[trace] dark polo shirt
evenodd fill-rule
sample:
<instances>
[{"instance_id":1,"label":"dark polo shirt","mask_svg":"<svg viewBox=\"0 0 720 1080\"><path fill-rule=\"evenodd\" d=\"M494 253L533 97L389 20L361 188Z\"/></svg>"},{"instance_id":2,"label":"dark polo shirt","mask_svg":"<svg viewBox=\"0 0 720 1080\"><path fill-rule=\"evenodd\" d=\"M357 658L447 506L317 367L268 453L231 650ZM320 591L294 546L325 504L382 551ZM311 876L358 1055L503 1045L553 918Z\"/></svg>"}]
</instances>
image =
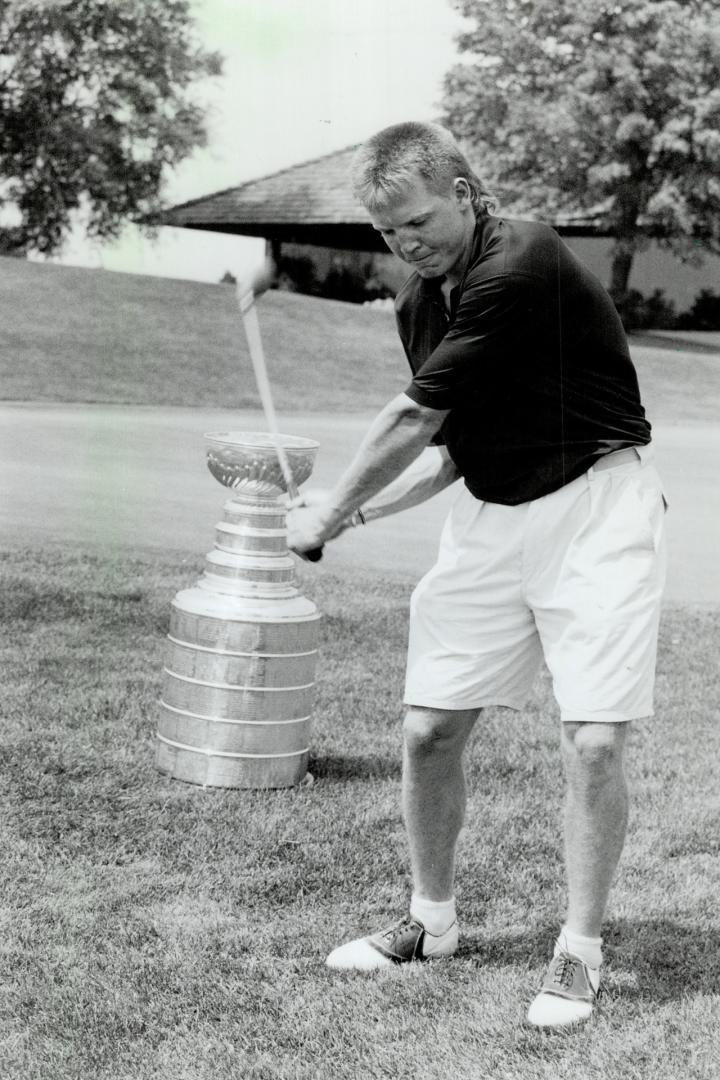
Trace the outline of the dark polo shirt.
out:
<instances>
[{"instance_id":1,"label":"dark polo shirt","mask_svg":"<svg viewBox=\"0 0 720 1080\"><path fill-rule=\"evenodd\" d=\"M448 316L440 290L440 279L424 280L414 273L399 292L395 305L399 333L415 377L405 393L422 406L449 411L441 435L469 490L479 500L514 505L546 495L580 476L601 456L615 449L649 443L651 430L641 403L637 379L620 319L607 292L549 226L488 216L478 221L471 255L462 281L453 292Z\"/></svg>"}]
</instances>

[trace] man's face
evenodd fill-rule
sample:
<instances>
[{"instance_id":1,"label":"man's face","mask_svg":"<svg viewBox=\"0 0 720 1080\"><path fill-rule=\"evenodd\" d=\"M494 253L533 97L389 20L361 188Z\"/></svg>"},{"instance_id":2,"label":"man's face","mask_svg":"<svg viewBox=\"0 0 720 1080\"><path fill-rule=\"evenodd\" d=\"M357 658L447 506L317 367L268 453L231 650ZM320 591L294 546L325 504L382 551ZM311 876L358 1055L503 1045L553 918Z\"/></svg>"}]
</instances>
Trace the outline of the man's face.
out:
<instances>
[{"instance_id":1,"label":"man's face","mask_svg":"<svg viewBox=\"0 0 720 1080\"><path fill-rule=\"evenodd\" d=\"M453 182L445 196L429 191L422 177L409 177L399 197L370 212L374 228L380 232L393 253L410 265L424 278L447 277L454 285L460 280L466 260L471 248L475 225L475 216L467 183L460 179Z\"/></svg>"}]
</instances>

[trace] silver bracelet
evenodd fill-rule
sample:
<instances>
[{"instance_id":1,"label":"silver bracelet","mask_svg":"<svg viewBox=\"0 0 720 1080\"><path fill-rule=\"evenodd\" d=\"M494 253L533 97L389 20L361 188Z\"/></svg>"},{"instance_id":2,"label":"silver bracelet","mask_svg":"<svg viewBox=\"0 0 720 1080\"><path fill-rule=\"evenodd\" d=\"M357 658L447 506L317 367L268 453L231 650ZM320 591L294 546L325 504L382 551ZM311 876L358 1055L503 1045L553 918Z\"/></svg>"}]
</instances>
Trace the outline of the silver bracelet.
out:
<instances>
[{"instance_id":1,"label":"silver bracelet","mask_svg":"<svg viewBox=\"0 0 720 1080\"><path fill-rule=\"evenodd\" d=\"M359 524L366 525L367 523L365 516L360 508L357 508L353 513L350 518L350 522L352 527L357 527Z\"/></svg>"}]
</instances>

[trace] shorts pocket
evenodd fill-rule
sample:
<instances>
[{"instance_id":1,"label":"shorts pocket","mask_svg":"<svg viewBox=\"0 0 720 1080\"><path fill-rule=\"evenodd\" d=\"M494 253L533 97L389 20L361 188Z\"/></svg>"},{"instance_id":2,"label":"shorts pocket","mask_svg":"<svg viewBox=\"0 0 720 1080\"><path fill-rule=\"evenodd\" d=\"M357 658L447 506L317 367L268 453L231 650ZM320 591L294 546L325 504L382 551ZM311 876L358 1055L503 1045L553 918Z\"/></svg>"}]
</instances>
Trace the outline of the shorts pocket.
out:
<instances>
[{"instance_id":1,"label":"shorts pocket","mask_svg":"<svg viewBox=\"0 0 720 1080\"><path fill-rule=\"evenodd\" d=\"M598 546L598 553L612 559L620 557L623 553L656 550L656 537L654 525L656 514L653 504L656 500L652 493L641 488L637 483L635 475L609 480L606 491L596 512L595 530L590 546Z\"/></svg>"},{"instance_id":2,"label":"shorts pocket","mask_svg":"<svg viewBox=\"0 0 720 1080\"><path fill-rule=\"evenodd\" d=\"M668 503L654 469L639 474L637 484L634 489L642 517L643 522L647 527L649 538L655 551L659 552L662 541L664 529L664 520L668 507Z\"/></svg>"},{"instance_id":3,"label":"shorts pocket","mask_svg":"<svg viewBox=\"0 0 720 1080\"><path fill-rule=\"evenodd\" d=\"M620 475L604 472L590 482L588 515L582 527L574 536L565 556L565 569L576 582L579 578L592 593L607 586L613 593L623 580L641 580L651 575L661 548L663 537L664 509L659 481L645 475L650 470L643 469Z\"/></svg>"}]
</instances>

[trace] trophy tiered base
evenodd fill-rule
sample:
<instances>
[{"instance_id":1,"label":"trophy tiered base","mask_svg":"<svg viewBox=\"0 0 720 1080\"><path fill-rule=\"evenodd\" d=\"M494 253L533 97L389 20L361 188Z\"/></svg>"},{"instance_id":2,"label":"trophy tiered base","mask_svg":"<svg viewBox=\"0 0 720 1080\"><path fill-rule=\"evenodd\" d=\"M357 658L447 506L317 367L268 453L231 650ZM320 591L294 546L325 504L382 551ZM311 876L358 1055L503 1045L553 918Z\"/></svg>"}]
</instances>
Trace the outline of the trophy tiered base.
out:
<instances>
[{"instance_id":1,"label":"trophy tiered base","mask_svg":"<svg viewBox=\"0 0 720 1080\"><path fill-rule=\"evenodd\" d=\"M216 526L215 548L206 556L205 571L195 587L179 592L172 601L165 673L158 726L156 763L159 770L175 778L201 785L237 788L277 788L297 785L307 775L319 614L314 604L299 594L295 581L295 564L286 547L286 511L280 497L284 486L272 445L266 435L232 432L209 436L208 464L213 475L236 493L224 506L223 520ZM282 436L298 484L310 474L317 442Z\"/></svg>"}]
</instances>

